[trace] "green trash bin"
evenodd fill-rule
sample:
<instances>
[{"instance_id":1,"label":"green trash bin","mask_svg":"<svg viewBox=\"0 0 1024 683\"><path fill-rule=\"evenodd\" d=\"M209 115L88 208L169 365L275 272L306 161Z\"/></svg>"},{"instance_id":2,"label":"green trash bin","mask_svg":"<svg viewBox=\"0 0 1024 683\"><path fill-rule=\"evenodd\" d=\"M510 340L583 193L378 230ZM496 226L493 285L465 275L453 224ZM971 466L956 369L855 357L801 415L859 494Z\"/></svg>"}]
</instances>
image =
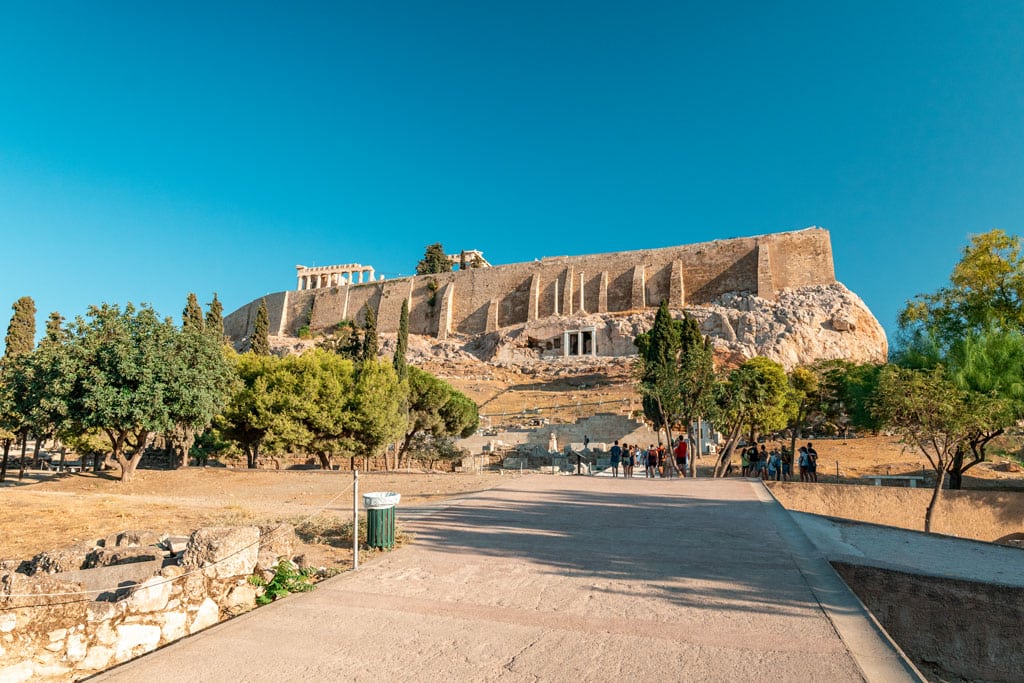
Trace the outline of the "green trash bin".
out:
<instances>
[{"instance_id":1,"label":"green trash bin","mask_svg":"<svg viewBox=\"0 0 1024 683\"><path fill-rule=\"evenodd\" d=\"M374 492L364 494L364 505L367 510L367 545L372 548L393 549L395 541L395 509L400 500L400 494L392 492Z\"/></svg>"}]
</instances>

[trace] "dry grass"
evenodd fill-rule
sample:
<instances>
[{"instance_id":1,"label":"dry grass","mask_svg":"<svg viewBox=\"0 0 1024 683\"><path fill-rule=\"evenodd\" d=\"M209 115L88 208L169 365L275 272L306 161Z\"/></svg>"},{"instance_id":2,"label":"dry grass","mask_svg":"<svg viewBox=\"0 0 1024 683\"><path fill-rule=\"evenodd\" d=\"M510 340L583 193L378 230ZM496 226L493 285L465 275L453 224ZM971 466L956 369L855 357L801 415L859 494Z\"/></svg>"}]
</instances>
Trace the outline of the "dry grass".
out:
<instances>
[{"instance_id":1,"label":"dry grass","mask_svg":"<svg viewBox=\"0 0 1024 683\"><path fill-rule=\"evenodd\" d=\"M125 529L150 529L158 533L187 534L201 526L264 524L285 521L298 525L302 544L297 552L305 554L308 563L320 566L341 566L351 561L352 479L350 473L310 471L256 472L208 468L193 468L176 471L140 471L135 481L124 485L107 475L88 473L63 475L31 474L22 482L10 481L0 486L5 512L0 523L0 560L27 559L39 552L81 541L94 540ZM403 493L402 506L433 502L464 493L488 489L501 480L495 475L468 475L405 473L361 473L359 491L388 490ZM400 533L396 543L404 540Z\"/></svg>"}]
</instances>

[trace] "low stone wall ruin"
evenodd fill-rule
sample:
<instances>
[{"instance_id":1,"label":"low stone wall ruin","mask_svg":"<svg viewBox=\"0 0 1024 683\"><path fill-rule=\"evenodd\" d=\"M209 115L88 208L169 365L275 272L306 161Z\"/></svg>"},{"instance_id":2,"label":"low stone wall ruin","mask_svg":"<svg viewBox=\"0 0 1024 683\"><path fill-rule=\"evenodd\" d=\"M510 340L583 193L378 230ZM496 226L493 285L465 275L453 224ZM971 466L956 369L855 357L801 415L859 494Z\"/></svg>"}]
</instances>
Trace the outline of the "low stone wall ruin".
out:
<instances>
[{"instance_id":1,"label":"low stone wall ruin","mask_svg":"<svg viewBox=\"0 0 1024 683\"><path fill-rule=\"evenodd\" d=\"M130 541L141 536L127 532L100 542L86 555L82 545L39 555L16 572L0 573L0 682L80 680L256 607L257 589L247 581L254 572L270 573L280 558L291 559L295 529L285 524L272 527L203 528L196 531L181 546L164 538L163 547L132 545ZM84 569L75 566L116 561L117 557L137 560Z\"/></svg>"}]
</instances>

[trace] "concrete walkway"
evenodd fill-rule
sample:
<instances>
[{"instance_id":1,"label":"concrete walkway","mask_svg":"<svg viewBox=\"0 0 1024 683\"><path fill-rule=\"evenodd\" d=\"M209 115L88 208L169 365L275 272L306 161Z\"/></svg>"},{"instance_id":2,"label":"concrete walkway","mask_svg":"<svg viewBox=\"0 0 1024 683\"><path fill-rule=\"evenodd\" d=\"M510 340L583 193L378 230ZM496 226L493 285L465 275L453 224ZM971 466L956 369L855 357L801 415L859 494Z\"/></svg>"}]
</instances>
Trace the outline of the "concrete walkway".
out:
<instances>
[{"instance_id":1,"label":"concrete walkway","mask_svg":"<svg viewBox=\"0 0 1024 683\"><path fill-rule=\"evenodd\" d=\"M100 676L100 680L279 681L492 681L740 681L918 681L918 677L787 514L758 483L746 480L661 480L526 476L418 518L410 527L417 542L318 586L314 592L290 597L220 625Z\"/></svg>"}]
</instances>

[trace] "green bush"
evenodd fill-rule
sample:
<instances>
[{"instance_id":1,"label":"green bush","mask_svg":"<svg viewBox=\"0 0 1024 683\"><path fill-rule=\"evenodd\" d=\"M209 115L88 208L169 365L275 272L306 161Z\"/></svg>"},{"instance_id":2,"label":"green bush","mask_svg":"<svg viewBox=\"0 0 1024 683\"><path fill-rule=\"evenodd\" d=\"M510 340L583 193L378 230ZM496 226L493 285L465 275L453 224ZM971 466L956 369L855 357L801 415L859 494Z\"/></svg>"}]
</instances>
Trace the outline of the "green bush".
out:
<instances>
[{"instance_id":1,"label":"green bush","mask_svg":"<svg viewBox=\"0 0 1024 683\"><path fill-rule=\"evenodd\" d=\"M261 576L257 575L250 576L248 580L251 585L265 589L256 599L257 604L263 606L292 593L312 591L314 587L312 578L315 572L310 568L299 570L290 560L282 559L276 567L274 575L269 582Z\"/></svg>"}]
</instances>

